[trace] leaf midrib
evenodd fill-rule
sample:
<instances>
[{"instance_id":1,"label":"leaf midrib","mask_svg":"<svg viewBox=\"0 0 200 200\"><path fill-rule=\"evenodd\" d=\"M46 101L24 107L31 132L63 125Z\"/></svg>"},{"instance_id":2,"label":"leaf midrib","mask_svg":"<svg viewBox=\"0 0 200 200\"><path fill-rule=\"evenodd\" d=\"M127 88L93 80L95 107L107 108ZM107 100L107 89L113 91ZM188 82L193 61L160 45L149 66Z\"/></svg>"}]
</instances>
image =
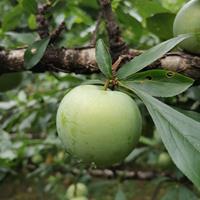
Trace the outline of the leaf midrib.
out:
<instances>
[{"instance_id":1,"label":"leaf midrib","mask_svg":"<svg viewBox=\"0 0 200 200\"><path fill-rule=\"evenodd\" d=\"M184 159L187 164L188 162L188 161L184 156L184 155L177 144L175 139L174 138L173 133L172 135L171 130L169 127L169 130L170 134L173 139L177 149L178 149L181 154L183 159ZM184 138L182 139L185 139L184 135L180 134L178 134L180 132L175 127L171 125L171 124L167 119L167 121L169 125L170 126L174 128L175 130L176 136L177 134L180 135ZM199 175L197 174L196 173L193 169L193 168L190 167L190 165L186 166L189 167L191 172L193 173L193 177L194 175L198 180ZM165 117L157 111L157 109L155 110L154 108L154 112L155 111L157 115L161 115L163 119L164 118L165 120ZM200 152L195 148L194 147L194 152L195 150L198 154ZM188 140L184 140L188 143L193 146ZM159 116L156 116L159 121L160 125L161 123L159 119ZM164 130L163 132L165 132Z\"/></svg>"},{"instance_id":2,"label":"leaf midrib","mask_svg":"<svg viewBox=\"0 0 200 200\"><path fill-rule=\"evenodd\" d=\"M188 140L187 136L186 138L184 134L180 134L183 138L187 140L189 144L193 145L191 146L194 146L194 147L196 150L196 151L200 153L200 150L195 147L193 144L193 143L190 142L190 140ZM167 121L170 125L172 127L177 131L175 132L179 132L181 131L177 129L179 128L176 128L167 118ZM157 113L159 110L160 115L162 115L162 117L166 119L166 118L162 113L162 111L161 113L159 108L158 110L156 106ZM169 115L168 112L167 113L164 109L163 112L167 115ZM182 115L185 117L188 117L184 115ZM153 106L154 108L156 107L154 106Z\"/></svg>"}]
</instances>

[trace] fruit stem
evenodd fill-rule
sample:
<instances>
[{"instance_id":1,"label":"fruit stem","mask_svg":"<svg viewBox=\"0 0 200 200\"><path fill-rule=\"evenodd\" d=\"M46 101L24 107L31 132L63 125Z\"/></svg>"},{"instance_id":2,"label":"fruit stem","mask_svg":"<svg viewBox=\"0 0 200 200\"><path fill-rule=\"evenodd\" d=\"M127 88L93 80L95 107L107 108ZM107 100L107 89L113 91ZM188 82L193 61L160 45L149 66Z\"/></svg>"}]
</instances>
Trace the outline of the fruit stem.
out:
<instances>
[{"instance_id":1,"label":"fruit stem","mask_svg":"<svg viewBox=\"0 0 200 200\"><path fill-rule=\"evenodd\" d=\"M139 142L140 140L140 143L150 146L153 146L151 147L156 146L156 142L151 140L148 138L141 136Z\"/></svg>"},{"instance_id":2,"label":"fruit stem","mask_svg":"<svg viewBox=\"0 0 200 200\"><path fill-rule=\"evenodd\" d=\"M77 181L75 184L74 193L73 195L76 197L77 197L77 183L78 185Z\"/></svg>"},{"instance_id":3,"label":"fruit stem","mask_svg":"<svg viewBox=\"0 0 200 200\"><path fill-rule=\"evenodd\" d=\"M104 85L104 90L107 90L108 86L109 86L110 80L106 80L105 84Z\"/></svg>"},{"instance_id":4,"label":"fruit stem","mask_svg":"<svg viewBox=\"0 0 200 200\"><path fill-rule=\"evenodd\" d=\"M112 71L113 77L116 77L116 73L121 63L125 58L129 58L130 57L126 55L122 55L120 56L119 56L117 60L112 64Z\"/></svg>"}]
</instances>

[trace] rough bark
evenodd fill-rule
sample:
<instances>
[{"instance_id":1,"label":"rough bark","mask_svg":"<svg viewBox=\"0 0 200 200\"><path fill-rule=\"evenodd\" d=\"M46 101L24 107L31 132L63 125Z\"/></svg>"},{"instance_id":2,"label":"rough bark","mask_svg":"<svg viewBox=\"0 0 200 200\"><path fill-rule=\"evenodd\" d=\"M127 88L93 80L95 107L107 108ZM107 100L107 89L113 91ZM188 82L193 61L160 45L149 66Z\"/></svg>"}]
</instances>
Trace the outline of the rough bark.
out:
<instances>
[{"instance_id":1,"label":"rough bark","mask_svg":"<svg viewBox=\"0 0 200 200\"><path fill-rule=\"evenodd\" d=\"M40 62L37 66L33 67L30 71L35 72L39 72L52 71L57 72L62 71L68 73L72 72L80 74L85 74L98 73L99 71L96 62L95 55L95 51L94 47L89 47L85 48L77 48L73 49L57 48L49 48ZM173 71L179 72L195 79L196 80L200 80L200 57L184 53L176 52L178 53L169 53L151 65L146 68L149 69L160 68L167 69ZM5 73L9 73L19 71L26 71L23 65L24 61L24 55L25 49L18 49L14 50L9 50L11 51L1 50L0 53L0 74ZM134 50L130 50L129 53L132 57L139 55L142 51Z\"/></svg>"}]
</instances>

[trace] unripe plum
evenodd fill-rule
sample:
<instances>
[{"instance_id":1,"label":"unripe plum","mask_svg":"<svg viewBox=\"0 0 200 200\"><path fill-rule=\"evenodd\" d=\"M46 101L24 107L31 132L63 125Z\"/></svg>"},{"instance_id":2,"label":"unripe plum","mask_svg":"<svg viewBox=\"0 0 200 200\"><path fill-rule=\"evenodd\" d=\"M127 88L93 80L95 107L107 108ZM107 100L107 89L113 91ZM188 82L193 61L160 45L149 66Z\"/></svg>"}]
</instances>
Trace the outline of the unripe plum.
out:
<instances>
[{"instance_id":1,"label":"unripe plum","mask_svg":"<svg viewBox=\"0 0 200 200\"><path fill-rule=\"evenodd\" d=\"M142 124L141 115L137 105L133 99L126 94L118 91L104 90L102 86L82 85L71 90L63 99L58 109L57 116L57 128L58 134L65 146L68 152L86 163L94 163L99 166L107 166L121 161L131 152L138 142L140 136Z\"/></svg>"},{"instance_id":2,"label":"unripe plum","mask_svg":"<svg viewBox=\"0 0 200 200\"><path fill-rule=\"evenodd\" d=\"M81 197L79 198L86 197L88 194L88 190L86 185L82 183L76 183L78 184L74 184L70 185L68 189L67 188L66 196L69 200L70 199L77 197L75 198Z\"/></svg>"},{"instance_id":3,"label":"unripe plum","mask_svg":"<svg viewBox=\"0 0 200 200\"><path fill-rule=\"evenodd\" d=\"M158 159L158 163L159 167L166 169L172 166L173 163L172 162L171 158L167 152L163 152L159 155Z\"/></svg>"},{"instance_id":4,"label":"unripe plum","mask_svg":"<svg viewBox=\"0 0 200 200\"><path fill-rule=\"evenodd\" d=\"M185 40L186 41L181 42L180 47L185 50L191 53L198 54L200 54L200 0L192 0L187 3L181 8L176 17L174 22L173 29L174 35L176 36L180 34L191 33L195 33L198 35L195 35L195 36Z\"/></svg>"}]
</instances>

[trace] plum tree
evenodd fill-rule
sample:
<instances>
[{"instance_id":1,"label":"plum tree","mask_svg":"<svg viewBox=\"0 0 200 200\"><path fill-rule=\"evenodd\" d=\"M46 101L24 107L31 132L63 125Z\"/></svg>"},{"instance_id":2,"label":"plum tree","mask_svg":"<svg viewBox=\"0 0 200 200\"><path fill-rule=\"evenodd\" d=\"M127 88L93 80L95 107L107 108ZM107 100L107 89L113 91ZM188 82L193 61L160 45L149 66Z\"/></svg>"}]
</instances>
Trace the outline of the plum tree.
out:
<instances>
[{"instance_id":1,"label":"plum tree","mask_svg":"<svg viewBox=\"0 0 200 200\"><path fill-rule=\"evenodd\" d=\"M5 92L9 90L11 90L17 87L21 82L23 78L22 73L16 72L17 73L13 73L7 74L8 73L1 75L0 76L0 92Z\"/></svg>"},{"instance_id":2,"label":"plum tree","mask_svg":"<svg viewBox=\"0 0 200 200\"><path fill-rule=\"evenodd\" d=\"M58 109L57 116L57 128L58 134L65 146L68 152L87 163L94 163L99 166L107 166L121 161L131 152L138 142L140 136L142 124L141 115L137 105L133 99L126 94L118 91L104 90L103 87L90 85L82 85L71 90L63 99Z\"/></svg>"},{"instance_id":3,"label":"plum tree","mask_svg":"<svg viewBox=\"0 0 200 200\"><path fill-rule=\"evenodd\" d=\"M200 54L200 0L192 0L183 6L178 13L175 19L173 27L173 31L175 36L186 33L195 33L197 34L193 37L186 40L180 44L180 47L185 50L191 53L198 54Z\"/></svg>"},{"instance_id":4,"label":"plum tree","mask_svg":"<svg viewBox=\"0 0 200 200\"><path fill-rule=\"evenodd\" d=\"M74 184L70 185L68 189L67 188L66 196L69 200L70 199L77 197L75 198L81 197L79 198L84 197L86 197L88 194L88 190L86 185L82 183L76 183L78 184Z\"/></svg>"}]
</instances>

